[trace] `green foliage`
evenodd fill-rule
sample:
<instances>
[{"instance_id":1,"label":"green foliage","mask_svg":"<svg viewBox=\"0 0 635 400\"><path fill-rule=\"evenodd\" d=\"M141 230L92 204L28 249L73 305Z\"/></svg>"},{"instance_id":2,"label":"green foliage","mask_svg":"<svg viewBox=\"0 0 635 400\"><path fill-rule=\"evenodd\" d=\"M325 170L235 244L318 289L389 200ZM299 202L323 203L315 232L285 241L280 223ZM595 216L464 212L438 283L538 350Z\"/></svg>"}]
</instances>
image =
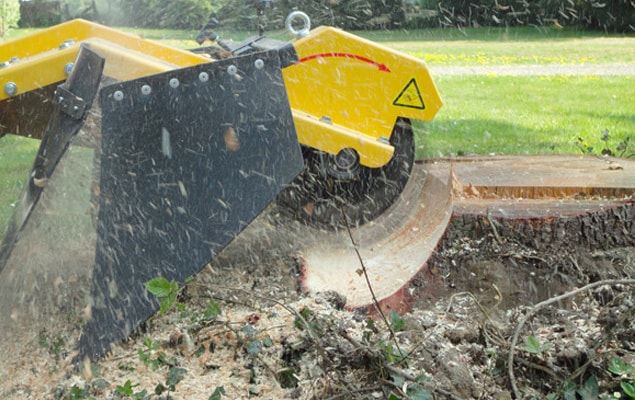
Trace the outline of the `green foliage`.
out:
<instances>
[{"instance_id":1,"label":"green foliage","mask_svg":"<svg viewBox=\"0 0 635 400\"><path fill-rule=\"evenodd\" d=\"M562 386L561 393L562 391L562 398L565 400L577 400L577 396L576 393L577 389L577 385L573 382L569 381L565 381Z\"/></svg>"},{"instance_id":2,"label":"green foliage","mask_svg":"<svg viewBox=\"0 0 635 400\"><path fill-rule=\"evenodd\" d=\"M632 32L635 28L635 3L621 0L594 1L582 0L535 0L527 2L520 2L513 0L440 0L413 0L395 1L373 0L322 1L308 0L277 0L274 9L266 9L266 17L264 21L268 29L283 29L285 16L294 10L300 10L305 12L311 17L313 26L328 25L350 30L456 27L462 28L477 27L495 27L526 26L560 29L565 26L571 26L620 32ZM242 30L247 29L253 31L257 29L256 13L250 3L243 0L227 0L219 12L219 18L224 26Z\"/></svg>"},{"instance_id":3,"label":"green foliage","mask_svg":"<svg viewBox=\"0 0 635 400\"><path fill-rule=\"evenodd\" d=\"M245 335L243 342L244 347L248 355L257 356L261 351L265 347L271 347L273 344L270 337L261 337L261 331L255 328L251 325L245 325L242 330Z\"/></svg>"},{"instance_id":4,"label":"green foliage","mask_svg":"<svg viewBox=\"0 0 635 400\"><path fill-rule=\"evenodd\" d=\"M631 2L616 0L597 2L585 0L536 0L528 2L520 2L512 0L500 0L496 1L484 0L444 0L440 1L420 0L406 0L406 27L466 27L489 26L530 26L560 29L564 26L579 26L584 28L599 29L605 31L632 32L635 24L635 5Z\"/></svg>"},{"instance_id":5,"label":"green foliage","mask_svg":"<svg viewBox=\"0 0 635 400\"><path fill-rule=\"evenodd\" d=\"M383 353L385 359L388 364L398 364L403 362L407 358L408 354L406 351L397 347L391 342L380 341L378 345L379 350Z\"/></svg>"},{"instance_id":6,"label":"green foliage","mask_svg":"<svg viewBox=\"0 0 635 400\"><path fill-rule=\"evenodd\" d=\"M122 3L120 7L125 18L120 21L123 25L130 26L154 28L185 29L199 29L204 26L211 15L217 11L222 1L198 0L131 0Z\"/></svg>"},{"instance_id":7,"label":"green foliage","mask_svg":"<svg viewBox=\"0 0 635 400\"><path fill-rule=\"evenodd\" d=\"M620 376L627 376L631 375L635 376L635 367L627 364L620 358L613 357L609 362L608 371L615 375Z\"/></svg>"},{"instance_id":8,"label":"green foliage","mask_svg":"<svg viewBox=\"0 0 635 400\"><path fill-rule=\"evenodd\" d=\"M398 313L393 310L391 310L389 314L389 318L392 330L395 332L398 332L404 328L405 324L404 320L400 317Z\"/></svg>"},{"instance_id":9,"label":"green foliage","mask_svg":"<svg viewBox=\"0 0 635 400\"><path fill-rule=\"evenodd\" d=\"M539 339L535 336L531 335L525 338L525 350L530 353L534 354L539 355L543 353L549 349L549 345L541 343Z\"/></svg>"},{"instance_id":10,"label":"green foliage","mask_svg":"<svg viewBox=\"0 0 635 400\"><path fill-rule=\"evenodd\" d=\"M630 365L625 363L622 359L614 357L609 361L608 371L614 375L618 376L620 379L620 386L623 392L631 399L635 399L635 386L633 385L635 382L635 366Z\"/></svg>"},{"instance_id":11,"label":"green foliage","mask_svg":"<svg viewBox=\"0 0 635 400\"><path fill-rule=\"evenodd\" d=\"M170 399L169 393L176 391L176 387L185 377L188 371L187 369L171 366L168 371L165 382L157 384L154 389L154 394L160 396L165 393L169 394L165 398ZM141 391L137 392L133 389L140 384L133 384L129 379L122 385L117 385L116 389L116 393L123 398L130 398L136 400L143 400L152 398L145 389ZM217 389L214 394L220 393L224 394L224 388L222 392ZM220 397L213 397L214 393L210 399L220 399Z\"/></svg>"},{"instance_id":12,"label":"green foliage","mask_svg":"<svg viewBox=\"0 0 635 400\"><path fill-rule=\"evenodd\" d=\"M161 363L159 356L157 355L162 353L158 351L160 346L158 342L149 338L145 338L144 341L145 349L138 349L138 354L143 364L149 367L153 370L157 370Z\"/></svg>"},{"instance_id":13,"label":"green foliage","mask_svg":"<svg viewBox=\"0 0 635 400\"><path fill-rule=\"evenodd\" d=\"M596 375L591 375L585 382L583 386L577 390L578 395L580 396L582 400L597 400L599 395L599 387Z\"/></svg>"},{"instance_id":14,"label":"green foliage","mask_svg":"<svg viewBox=\"0 0 635 400\"><path fill-rule=\"evenodd\" d=\"M583 385L579 387L573 382L568 380L563 383L558 393L559 394L553 393L547 396L548 400L556 399L571 400L599 400L599 386L597 378L595 375L591 375L584 383Z\"/></svg>"},{"instance_id":15,"label":"green foliage","mask_svg":"<svg viewBox=\"0 0 635 400\"><path fill-rule=\"evenodd\" d=\"M17 27L20 19L20 4L18 0L0 0L0 38L5 36L10 29Z\"/></svg>"},{"instance_id":16,"label":"green foliage","mask_svg":"<svg viewBox=\"0 0 635 400\"><path fill-rule=\"evenodd\" d=\"M525 350L530 353L534 354L538 354L542 352L541 344L538 338L534 336L528 336L525 340Z\"/></svg>"},{"instance_id":17,"label":"green foliage","mask_svg":"<svg viewBox=\"0 0 635 400\"><path fill-rule=\"evenodd\" d=\"M0 240L2 240L6 230L6 226L14 210L15 203L18 199L27 179L28 173L38 149L40 141L36 139L31 139L13 135L5 135L0 140L0 159L2 159L0 175L3 177L0 180Z\"/></svg>"},{"instance_id":18,"label":"green foliage","mask_svg":"<svg viewBox=\"0 0 635 400\"><path fill-rule=\"evenodd\" d=\"M268 30L283 29L286 16L292 11L299 10L310 16L313 26L327 25L347 29L380 29L404 27L405 17L404 9L398 1L371 0L323 1L307 0L276 0L274 8L266 8L264 22ZM224 26L240 30L257 30L258 19L256 11L251 3L243 0L228 0L219 12L220 19Z\"/></svg>"},{"instance_id":19,"label":"green foliage","mask_svg":"<svg viewBox=\"0 0 635 400\"><path fill-rule=\"evenodd\" d=\"M170 391L174 391L177 384L181 382L185 378L185 374L188 372L187 369L175 367L169 369L168 376L166 380L166 385Z\"/></svg>"},{"instance_id":20,"label":"green foliage","mask_svg":"<svg viewBox=\"0 0 635 400\"><path fill-rule=\"evenodd\" d=\"M176 304L176 301L179 290L179 286L177 282L168 282L164 277L158 277L149 281L144 284L147 290L154 295L160 300L160 310L161 314L165 313Z\"/></svg>"},{"instance_id":21,"label":"green foliage","mask_svg":"<svg viewBox=\"0 0 635 400\"><path fill-rule=\"evenodd\" d=\"M123 384L125 385L117 385L116 389L117 393L123 396L131 396L133 393L133 386L130 380L128 380Z\"/></svg>"},{"instance_id":22,"label":"green foliage","mask_svg":"<svg viewBox=\"0 0 635 400\"><path fill-rule=\"evenodd\" d=\"M215 389L211 396L207 399L210 400L221 400L224 395L226 394L223 386L219 386L215 388Z\"/></svg>"},{"instance_id":23,"label":"green foliage","mask_svg":"<svg viewBox=\"0 0 635 400\"><path fill-rule=\"evenodd\" d=\"M137 384L133 385L129 379L122 385L117 385L116 391L120 396L131 398L135 400L141 400L146 399L148 395L146 389L139 392L135 392L133 388L139 385Z\"/></svg>"},{"instance_id":24,"label":"green foliage","mask_svg":"<svg viewBox=\"0 0 635 400\"><path fill-rule=\"evenodd\" d=\"M78 400L87 399L89 396L88 390L84 389L86 388L81 388L75 385L73 385L70 392L70 399L73 400Z\"/></svg>"},{"instance_id":25,"label":"green foliage","mask_svg":"<svg viewBox=\"0 0 635 400\"><path fill-rule=\"evenodd\" d=\"M611 149L609 142L611 138L609 134L609 130L605 128L601 133L600 141L604 142L604 147L598 152L602 155L605 155L619 157L631 158L635 157L635 149L631 149L630 137L626 137L620 141L614 149ZM582 137L577 137L575 144L583 154L595 154L596 149L591 145Z\"/></svg>"},{"instance_id":26,"label":"green foliage","mask_svg":"<svg viewBox=\"0 0 635 400\"><path fill-rule=\"evenodd\" d=\"M629 396L630 398L635 399L635 388L632 383L627 382L623 380L620 384L620 385L625 394Z\"/></svg>"},{"instance_id":27,"label":"green foliage","mask_svg":"<svg viewBox=\"0 0 635 400\"><path fill-rule=\"evenodd\" d=\"M318 324L313 322L315 315L314 311L307 307L303 307L299 312L299 317L294 320L294 326L302 330L306 329L308 323L308 328L318 335L321 335L321 329Z\"/></svg>"},{"instance_id":28,"label":"green foliage","mask_svg":"<svg viewBox=\"0 0 635 400\"><path fill-rule=\"evenodd\" d=\"M210 300L204 313L204 317L207 319L212 320L217 318L217 316L221 314L221 310L217 303L212 300Z\"/></svg>"},{"instance_id":29,"label":"green foliage","mask_svg":"<svg viewBox=\"0 0 635 400\"><path fill-rule=\"evenodd\" d=\"M38 342L41 347L45 348L51 356L53 356L58 362L62 357L62 352L64 348L64 339L60 336L51 336L45 331L39 333Z\"/></svg>"}]
</instances>

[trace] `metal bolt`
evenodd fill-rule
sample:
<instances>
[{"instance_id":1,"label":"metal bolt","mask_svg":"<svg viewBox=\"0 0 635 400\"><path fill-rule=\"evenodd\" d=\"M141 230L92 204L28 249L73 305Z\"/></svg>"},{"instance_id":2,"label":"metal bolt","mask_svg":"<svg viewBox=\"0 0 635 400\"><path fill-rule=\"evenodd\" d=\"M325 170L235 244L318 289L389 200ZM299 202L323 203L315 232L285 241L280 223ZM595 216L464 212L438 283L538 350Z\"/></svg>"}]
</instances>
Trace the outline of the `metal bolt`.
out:
<instances>
[{"instance_id":1,"label":"metal bolt","mask_svg":"<svg viewBox=\"0 0 635 400\"><path fill-rule=\"evenodd\" d=\"M10 66L10 62L9 61L5 61L5 62L0 63L0 69L3 68L5 68Z\"/></svg>"},{"instance_id":2,"label":"metal bolt","mask_svg":"<svg viewBox=\"0 0 635 400\"><path fill-rule=\"evenodd\" d=\"M264 68L264 61L261 59L256 59L254 63L254 64L257 69L261 69Z\"/></svg>"},{"instance_id":3,"label":"metal bolt","mask_svg":"<svg viewBox=\"0 0 635 400\"><path fill-rule=\"evenodd\" d=\"M10 96L17 94L18 90L18 89L17 85L13 82L9 82L5 84L4 89L5 93Z\"/></svg>"},{"instance_id":4,"label":"metal bolt","mask_svg":"<svg viewBox=\"0 0 635 400\"><path fill-rule=\"evenodd\" d=\"M174 88L175 89L179 87L180 83L178 79L176 78L171 78L169 82L170 87Z\"/></svg>"},{"instance_id":5,"label":"metal bolt","mask_svg":"<svg viewBox=\"0 0 635 400\"><path fill-rule=\"evenodd\" d=\"M59 45L59 49L61 50L69 48L74 44L74 40L70 39L69 40L65 40L62 44Z\"/></svg>"},{"instance_id":6,"label":"metal bolt","mask_svg":"<svg viewBox=\"0 0 635 400\"><path fill-rule=\"evenodd\" d=\"M141 87L141 93L144 95L148 95L152 92L152 88L148 85L146 84Z\"/></svg>"},{"instance_id":7,"label":"metal bolt","mask_svg":"<svg viewBox=\"0 0 635 400\"><path fill-rule=\"evenodd\" d=\"M123 100L124 98L124 96L123 92L118 90L113 93L113 96L114 100L119 101Z\"/></svg>"},{"instance_id":8,"label":"metal bolt","mask_svg":"<svg viewBox=\"0 0 635 400\"><path fill-rule=\"evenodd\" d=\"M201 72L199 75L199 80L202 82L207 82L209 79L209 74L206 72Z\"/></svg>"},{"instance_id":9,"label":"metal bolt","mask_svg":"<svg viewBox=\"0 0 635 400\"><path fill-rule=\"evenodd\" d=\"M238 71L237 67L235 65L231 65L227 68L227 72L231 75L235 75Z\"/></svg>"},{"instance_id":10,"label":"metal bolt","mask_svg":"<svg viewBox=\"0 0 635 400\"><path fill-rule=\"evenodd\" d=\"M15 56L12 56L9 61L9 63L15 63L19 61L20 60L19 57Z\"/></svg>"},{"instance_id":11,"label":"metal bolt","mask_svg":"<svg viewBox=\"0 0 635 400\"><path fill-rule=\"evenodd\" d=\"M69 76L71 73L74 66L74 63L70 62L64 66L64 72L66 76Z\"/></svg>"}]
</instances>

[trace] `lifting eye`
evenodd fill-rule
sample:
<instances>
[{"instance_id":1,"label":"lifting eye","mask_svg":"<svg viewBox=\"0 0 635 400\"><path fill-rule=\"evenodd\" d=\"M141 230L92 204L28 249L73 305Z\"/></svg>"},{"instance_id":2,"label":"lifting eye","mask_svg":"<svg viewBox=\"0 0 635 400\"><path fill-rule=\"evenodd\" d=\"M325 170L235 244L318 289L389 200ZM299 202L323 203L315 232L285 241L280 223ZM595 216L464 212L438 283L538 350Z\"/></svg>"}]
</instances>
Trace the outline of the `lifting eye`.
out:
<instances>
[{"instance_id":1,"label":"lifting eye","mask_svg":"<svg viewBox=\"0 0 635 400\"><path fill-rule=\"evenodd\" d=\"M307 36L310 30L310 19L306 13L299 11L295 11L290 13L287 17L285 21L285 25L287 30L298 38L301 38ZM299 26L301 22L301 27L297 29L293 26Z\"/></svg>"}]
</instances>

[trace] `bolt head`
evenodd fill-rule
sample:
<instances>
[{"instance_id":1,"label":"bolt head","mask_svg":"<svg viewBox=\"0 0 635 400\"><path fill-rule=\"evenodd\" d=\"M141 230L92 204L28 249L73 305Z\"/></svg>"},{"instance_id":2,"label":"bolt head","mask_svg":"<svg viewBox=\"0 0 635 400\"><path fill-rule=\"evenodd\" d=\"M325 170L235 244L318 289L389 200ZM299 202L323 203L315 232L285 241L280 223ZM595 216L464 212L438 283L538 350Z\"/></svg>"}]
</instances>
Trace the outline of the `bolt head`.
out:
<instances>
[{"instance_id":1,"label":"bolt head","mask_svg":"<svg viewBox=\"0 0 635 400\"><path fill-rule=\"evenodd\" d=\"M17 85L13 82L9 82L5 84L4 89L5 93L10 96L17 94L18 90L18 89Z\"/></svg>"}]
</instances>

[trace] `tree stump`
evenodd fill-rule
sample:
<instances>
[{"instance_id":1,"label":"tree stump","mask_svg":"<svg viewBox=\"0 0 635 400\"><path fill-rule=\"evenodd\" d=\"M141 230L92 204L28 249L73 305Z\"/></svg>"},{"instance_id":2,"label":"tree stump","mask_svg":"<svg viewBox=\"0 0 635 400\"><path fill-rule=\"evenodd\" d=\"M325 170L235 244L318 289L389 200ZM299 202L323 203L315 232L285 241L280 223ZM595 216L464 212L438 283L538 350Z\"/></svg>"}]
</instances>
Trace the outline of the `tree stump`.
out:
<instances>
[{"instance_id":1,"label":"tree stump","mask_svg":"<svg viewBox=\"0 0 635 400\"><path fill-rule=\"evenodd\" d=\"M427 262L435 249L439 251L465 239L477 240L491 235L500 243L507 241L541 252L560 253L572 249L589 251L635 245L635 161L597 157L549 155L545 156L500 156L429 160L415 167L412 179L399 202L371 227L361 227L352 231L349 239L346 234L338 233L337 246L325 246L323 239L298 251L302 262L302 288L310 292L333 290L347 297L347 307L371 309L375 302L386 308L404 310L411 306L414 295L425 294L416 287L423 278L427 287L441 284ZM412 189L421 173L418 168L425 172L425 182L420 192ZM424 226L422 219L447 226ZM441 217L448 213L452 214L447 220ZM352 246L358 254L351 253ZM404 207L412 212L403 212Z\"/></svg>"}]
</instances>

